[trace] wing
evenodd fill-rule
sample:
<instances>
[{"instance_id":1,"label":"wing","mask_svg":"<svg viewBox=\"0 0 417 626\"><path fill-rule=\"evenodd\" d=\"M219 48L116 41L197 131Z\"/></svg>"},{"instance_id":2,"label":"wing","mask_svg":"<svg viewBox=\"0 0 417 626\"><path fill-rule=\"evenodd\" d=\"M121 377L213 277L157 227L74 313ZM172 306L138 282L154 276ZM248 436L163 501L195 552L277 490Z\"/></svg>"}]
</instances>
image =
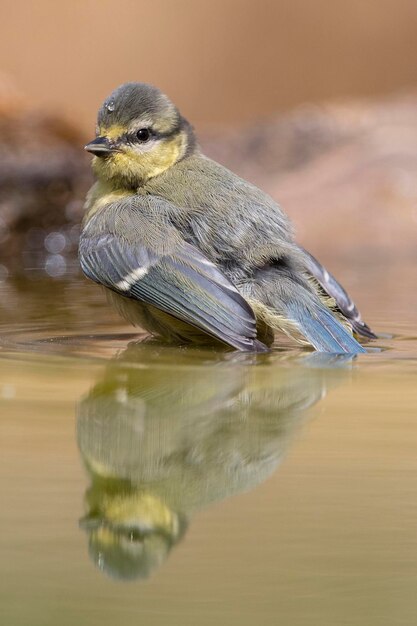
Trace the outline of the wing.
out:
<instances>
[{"instance_id":1,"label":"wing","mask_svg":"<svg viewBox=\"0 0 417 626\"><path fill-rule=\"evenodd\" d=\"M134 243L123 238L114 233L93 235L87 227L81 236L79 250L81 267L88 278L111 289L121 295L150 304L174 317L202 330L219 340L239 350L262 351L268 349L256 339L256 320L252 309L236 289L213 263L206 259L200 251L184 241L176 242L169 254L160 254L136 239Z\"/></svg>"},{"instance_id":2,"label":"wing","mask_svg":"<svg viewBox=\"0 0 417 626\"><path fill-rule=\"evenodd\" d=\"M326 270L316 258L303 248L300 247L305 256L308 271L319 283L325 292L336 301L337 306L350 323L355 332L365 337L375 339L377 337L369 327L362 319L360 313L355 304L345 290L331 273Z\"/></svg>"}]
</instances>

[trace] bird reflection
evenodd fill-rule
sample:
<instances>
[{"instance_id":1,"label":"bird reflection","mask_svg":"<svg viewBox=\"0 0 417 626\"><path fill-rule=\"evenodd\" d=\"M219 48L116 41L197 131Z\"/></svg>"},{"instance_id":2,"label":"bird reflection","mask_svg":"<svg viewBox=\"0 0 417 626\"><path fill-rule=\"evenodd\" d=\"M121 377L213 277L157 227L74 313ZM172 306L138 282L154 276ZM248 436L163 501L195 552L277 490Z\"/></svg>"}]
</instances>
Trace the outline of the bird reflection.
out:
<instances>
[{"instance_id":1,"label":"bird reflection","mask_svg":"<svg viewBox=\"0 0 417 626\"><path fill-rule=\"evenodd\" d=\"M307 409L323 398L328 387L347 375L349 366L346 357L333 358L313 355L302 365L276 355L223 355L195 350L175 351L175 364L172 349L133 344L121 355L110 362L101 379L79 403L77 431L79 448L91 481L85 499L87 513L79 523L87 531L90 557L98 568L114 578L125 579L146 578L163 563L173 546L181 540L194 513L203 507L254 487L263 481L275 470L298 428L307 417Z\"/></svg>"}]
</instances>

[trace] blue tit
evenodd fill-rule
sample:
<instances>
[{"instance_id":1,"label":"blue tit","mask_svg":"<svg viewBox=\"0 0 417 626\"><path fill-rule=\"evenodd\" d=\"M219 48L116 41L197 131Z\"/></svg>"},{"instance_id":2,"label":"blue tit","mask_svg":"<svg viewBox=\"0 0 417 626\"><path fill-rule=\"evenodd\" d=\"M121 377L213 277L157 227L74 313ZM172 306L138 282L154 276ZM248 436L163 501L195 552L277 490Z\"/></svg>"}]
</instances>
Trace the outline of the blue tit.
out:
<instances>
[{"instance_id":1,"label":"blue tit","mask_svg":"<svg viewBox=\"0 0 417 626\"><path fill-rule=\"evenodd\" d=\"M107 288L111 302L127 320L168 341L197 343L218 342L242 351L267 351L278 331L321 352L357 354L365 351L352 334L374 337L346 292L317 260L296 244L289 219L273 199L256 187L204 155L199 147L192 127L165 94L149 84L128 83L119 87L105 100L98 113L96 138L85 147L94 156L92 166L97 180L88 193L79 247L81 267L87 277Z\"/></svg>"}]
</instances>

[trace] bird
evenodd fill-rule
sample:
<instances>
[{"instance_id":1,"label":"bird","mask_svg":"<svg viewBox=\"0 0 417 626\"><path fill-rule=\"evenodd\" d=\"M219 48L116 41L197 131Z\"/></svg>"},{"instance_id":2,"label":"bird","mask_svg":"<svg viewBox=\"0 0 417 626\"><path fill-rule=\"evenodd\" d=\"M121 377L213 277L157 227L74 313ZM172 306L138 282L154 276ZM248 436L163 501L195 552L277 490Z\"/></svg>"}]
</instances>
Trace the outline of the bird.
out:
<instances>
[{"instance_id":1,"label":"bird","mask_svg":"<svg viewBox=\"0 0 417 626\"><path fill-rule=\"evenodd\" d=\"M78 522L88 538L88 552L95 566L110 577L123 580L149 577L164 563L171 551L182 541L198 511L243 492L252 490L275 472L298 433L309 418L312 406L323 400L331 389L350 379L349 355L307 354L301 367L289 367L278 358L265 367L253 367L252 355L247 353L227 354L221 360L216 352L206 354L204 359L197 362L193 351L183 350L174 355L178 376L172 376L172 367L161 367L161 348L153 343L131 342L127 348L108 361L95 384L81 399L77 407L77 443L90 483L85 494L85 514ZM317 368L313 363L316 359L328 362ZM230 367L230 360L239 362L239 367Z\"/></svg>"},{"instance_id":2,"label":"bird","mask_svg":"<svg viewBox=\"0 0 417 626\"><path fill-rule=\"evenodd\" d=\"M147 83L129 82L117 87L100 107L97 119L96 136L84 149L93 155L92 167L96 180L87 194L79 244L80 265L87 278L105 287L111 303L129 322L170 343L226 346L238 351L269 352L278 332L283 333L299 344L313 347L317 352L359 354L367 351L355 337L375 338L349 296L335 278L310 254L296 243L291 221L274 199L255 186L202 153L192 126L168 97L156 87Z\"/></svg>"}]
</instances>

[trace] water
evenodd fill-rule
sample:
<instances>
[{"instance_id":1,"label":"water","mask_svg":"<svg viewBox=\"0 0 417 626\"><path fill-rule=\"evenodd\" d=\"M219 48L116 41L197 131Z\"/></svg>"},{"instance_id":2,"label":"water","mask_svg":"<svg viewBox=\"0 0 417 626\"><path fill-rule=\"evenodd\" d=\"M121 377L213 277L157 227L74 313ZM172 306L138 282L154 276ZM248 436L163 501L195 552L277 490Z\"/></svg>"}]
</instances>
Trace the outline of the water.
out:
<instances>
[{"instance_id":1,"label":"water","mask_svg":"<svg viewBox=\"0 0 417 626\"><path fill-rule=\"evenodd\" d=\"M414 308L403 303L359 293L373 327L396 334L373 343L381 349L353 360L320 358L307 351L283 349L259 356L166 347L138 336L107 308L99 289L78 278L70 281L34 278L1 284L3 311L0 332L0 495L0 623L16 626L147 624L194 625L291 625L408 626L417 622L417 453L417 346Z\"/></svg>"}]
</instances>

